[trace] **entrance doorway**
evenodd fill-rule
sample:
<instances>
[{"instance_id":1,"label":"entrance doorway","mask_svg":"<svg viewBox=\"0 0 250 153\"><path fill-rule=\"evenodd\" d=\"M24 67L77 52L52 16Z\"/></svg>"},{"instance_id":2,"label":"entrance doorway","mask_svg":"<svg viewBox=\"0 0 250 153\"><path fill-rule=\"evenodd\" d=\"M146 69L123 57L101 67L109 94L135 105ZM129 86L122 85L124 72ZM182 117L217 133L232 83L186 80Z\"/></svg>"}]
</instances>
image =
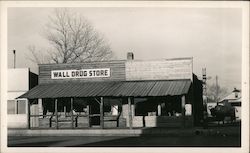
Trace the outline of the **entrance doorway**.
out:
<instances>
[{"instance_id":1,"label":"entrance doorway","mask_svg":"<svg viewBox=\"0 0 250 153\"><path fill-rule=\"evenodd\" d=\"M100 126L100 105L97 101L93 100L90 100L89 103L90 110L89 114L90 118L89 116L90 122L89 121L90 127L96 126Z\"/></svg>"}]
</instances>

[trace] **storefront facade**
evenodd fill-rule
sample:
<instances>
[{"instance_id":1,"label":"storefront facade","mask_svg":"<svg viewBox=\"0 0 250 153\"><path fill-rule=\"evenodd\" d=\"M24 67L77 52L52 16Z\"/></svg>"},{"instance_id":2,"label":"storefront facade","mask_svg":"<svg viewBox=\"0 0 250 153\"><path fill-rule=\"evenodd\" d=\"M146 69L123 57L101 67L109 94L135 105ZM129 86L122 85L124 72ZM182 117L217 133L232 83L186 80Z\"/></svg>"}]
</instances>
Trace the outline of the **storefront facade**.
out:
<instances>
[{"instance_id":1,"label":"storefront facade","mask_svg":"<svg viewBox=\"0 0 250 153\"><path fill-rule=\"evenodd\" d=\"M45 64L39 65L39 85L21 96L21 98L29 98L28 109L28 127L32 128L128 128L155 127L183 127L192 126L200 121L202 114L202 84L193 73L193 58L187 58L143 61L133 60L133 53L128 53L128 60L123 60L66 64Z\"/></svg>"}]
</instances>

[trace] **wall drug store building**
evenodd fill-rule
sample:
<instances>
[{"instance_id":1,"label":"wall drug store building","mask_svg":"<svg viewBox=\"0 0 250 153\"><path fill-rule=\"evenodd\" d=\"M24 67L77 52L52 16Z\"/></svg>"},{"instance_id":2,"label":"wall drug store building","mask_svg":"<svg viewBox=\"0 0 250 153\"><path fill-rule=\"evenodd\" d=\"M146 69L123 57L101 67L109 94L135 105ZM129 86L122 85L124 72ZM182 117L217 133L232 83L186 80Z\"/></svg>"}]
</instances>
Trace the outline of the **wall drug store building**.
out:
<instances>
[{"instance_id":1,"label":"wall drug store building","mask_svg":"<svg viewBox=\"0 0 250 153\"><path fill-rule=\"evenodd\" d=\"M185 127L192 126L199 123L202 118L203 105L202 96L202 83L193 73L193 58L182 58L146 61L133 59L133 53L128 53L128 60L122 60L108 61L65 64L43 64L39 65L39 84L18 98L28 98L28 128L110 128L129 128L152 127Z\"/></svg>"}]
</instances>

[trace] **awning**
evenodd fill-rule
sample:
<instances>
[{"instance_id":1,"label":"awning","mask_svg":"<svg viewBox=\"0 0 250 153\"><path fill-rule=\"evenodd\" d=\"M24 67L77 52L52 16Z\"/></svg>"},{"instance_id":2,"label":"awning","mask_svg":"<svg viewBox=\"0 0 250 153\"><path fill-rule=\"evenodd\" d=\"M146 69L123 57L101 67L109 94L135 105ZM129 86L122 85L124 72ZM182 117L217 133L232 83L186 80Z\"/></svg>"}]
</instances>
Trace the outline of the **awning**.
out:
<instances>
[{"instance_id":1,"label":"awning","mask_svg":"<svg viewBox=\"0 0 250 153\"><path fill-rule=\"evenodd\" d=\"M166 81L132 81L110 82L100 82L72 83L42 84L38 85L19 97L20 98L36 99L37 98L53 98L74 97L102 97L100 96L107 97L126 97L131 96L136 97L159 96L170 96L187 94L189 90L191 84L191 80L168 80Z\"/></svg>"}]
</instances>

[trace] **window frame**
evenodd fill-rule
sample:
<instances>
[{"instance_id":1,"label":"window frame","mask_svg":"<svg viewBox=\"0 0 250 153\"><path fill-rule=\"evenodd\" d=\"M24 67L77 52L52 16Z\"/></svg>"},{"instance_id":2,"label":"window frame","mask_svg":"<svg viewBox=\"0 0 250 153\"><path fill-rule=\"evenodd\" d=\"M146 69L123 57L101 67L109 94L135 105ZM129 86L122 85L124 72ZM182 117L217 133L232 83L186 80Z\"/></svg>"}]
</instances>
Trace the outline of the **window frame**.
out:
<instances>
[{"instance_id":1,"label":"window frame","mask_svg":"<svg viewBox=\"0 0 250 153\"><path fill-rule=\"evenodd\" d=\"M28 110L27 105L28 107L28 102L27 104L28 100L25 98L20 98L16 99L8 99L7 102L10 101L14 101L14 113L10 113L12 114L8 113L8 109L7 111L7 115L22 115L27 114ZM18 113L18 101L24 101L25 103L25 113ZM8 102L7 104L7 110L8 108Z\"/></svg>"},{"instance_id":2,"label":"window frame","mask_svg":"<svg viewBox=\"0 0 250 153\"><path fill-rule=\"evenodd\" d=\"M27 114L27 99L21 98L15 100L16 102L16 114ZM26 112L23 113L19 113L18 107L18 103L19 101L23 101L25 103L25 107L24 111Z\"/></svg>"},{"instance_id":3,"label":"window frame","mask_svg":"<svg viewBox=\"0 0 250 153\"><path fill-rule=\"evenodd\" d=\"M15 100L11 99L13 100L7 100L7 113L8 115L12 115L16 114L17 110L16 112L16 100L14 99ZM14 111L12 110L11 109L11 113L9 113L9 106L10 108L9 103L13 103L14 107ZM12 112L13 112L13 113L12 114Z\"/></svg>"}]
</instances>

